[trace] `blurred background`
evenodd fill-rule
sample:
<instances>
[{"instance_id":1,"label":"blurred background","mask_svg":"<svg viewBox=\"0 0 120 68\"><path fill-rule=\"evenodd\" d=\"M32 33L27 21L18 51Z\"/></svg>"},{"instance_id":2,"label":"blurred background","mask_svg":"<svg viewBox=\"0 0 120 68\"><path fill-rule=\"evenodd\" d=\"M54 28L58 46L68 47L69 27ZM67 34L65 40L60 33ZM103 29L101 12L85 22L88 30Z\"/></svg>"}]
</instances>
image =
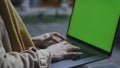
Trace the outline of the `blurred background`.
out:
<instances>
[{"instance_id":1,"label":"blurred background","mask_svg":"<svg viewBox=\"0 0 120 68\"><path fill-rule=\"evenodd\" d=\"M35 36L45 33L52 32L59 32L61 34L65 36L65 35L67 31L69 20L71 15L72 9L74 2L74 0L11 0L12 2L19 14L22 18L24 22L27 27L29 32L32 37ZM120 27L119 25L117 35L115 41L115 45L114 47L112 56L108 59L107 59L97 62L89 64L87 64L88 68L120 68L120 58L119 60L120 54ZM79 68L79 67L80 66L76 67ZM120 23L120 20L119 21Z\"/></svg>"},{"instance_id":2,"label":"blurred background","mask_svg":"<svg viewBox=\"0 0 120 68\"><path fill-rule=\"evenodd\" d=\"M66 33L69 20L71 14L72 8L74 1L75 0L11 0L13 4L16 8L18 12L22 18L24 22L28 28L29 32L30 32L31 36L34 36L42 34L48 32L58 32L62 34L62 35L66 35L64 34Z\"/></svg>"}]
</instances>

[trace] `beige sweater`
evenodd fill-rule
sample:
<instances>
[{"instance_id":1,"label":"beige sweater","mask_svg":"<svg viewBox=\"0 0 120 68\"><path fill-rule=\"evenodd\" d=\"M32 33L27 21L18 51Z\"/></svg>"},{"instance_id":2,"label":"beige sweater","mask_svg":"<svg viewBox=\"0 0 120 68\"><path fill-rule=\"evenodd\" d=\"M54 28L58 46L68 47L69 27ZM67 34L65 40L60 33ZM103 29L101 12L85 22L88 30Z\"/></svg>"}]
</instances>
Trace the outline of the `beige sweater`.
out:
<instances>
[{"instance_id":1,"label":"beige sweater","mask_svg":"<svg viewBox=\"0 0 120 68\"><path fill-rule=\"evenodd\" d=\"M10 1L11 0L0 0L0 9L1 15L4 20L4 22L2 21L0 21L0 68L49 68L49 64L51 63L50 59L50 54L45 50L39 50L35 48L34 49L34 45L28 32L21 19L17 13L15 9L12 5ZM32 48L29 48L30 47Z\"/></svg>"}]
</instances>

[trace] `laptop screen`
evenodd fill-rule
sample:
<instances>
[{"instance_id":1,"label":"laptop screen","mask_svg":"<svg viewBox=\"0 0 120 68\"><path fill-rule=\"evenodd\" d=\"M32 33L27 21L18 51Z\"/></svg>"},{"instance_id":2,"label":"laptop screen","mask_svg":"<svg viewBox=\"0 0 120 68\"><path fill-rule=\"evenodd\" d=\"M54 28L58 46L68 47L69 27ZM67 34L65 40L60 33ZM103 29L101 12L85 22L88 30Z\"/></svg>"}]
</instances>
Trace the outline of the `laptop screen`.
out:
<instances>
[{"instance_id":1,"label":"laptop screen","mask_svg":"<svg viewBox=\"0 0 120 68\"><path fill-rule=\"evenodd\" d=\"M114 36L116 31L117 26L119 17L119 11L118 13L119 8L118 7L120 6L118 6L120 2L120 0L75 0L75 2L72 15L71 18L69 26L68 33L67 33L68 35L83 41L96 47L108 52L111 52L113 40L114 40Z\"/></svg>"}]
</instances>

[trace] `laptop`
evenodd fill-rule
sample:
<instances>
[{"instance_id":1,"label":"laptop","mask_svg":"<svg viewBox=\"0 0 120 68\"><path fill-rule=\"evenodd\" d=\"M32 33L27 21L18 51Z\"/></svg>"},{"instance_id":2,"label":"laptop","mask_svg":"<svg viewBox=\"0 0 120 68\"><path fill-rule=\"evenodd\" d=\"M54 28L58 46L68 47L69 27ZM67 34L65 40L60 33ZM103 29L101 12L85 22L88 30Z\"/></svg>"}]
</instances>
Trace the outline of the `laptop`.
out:
<instances>
[{"instance_id":1,"label":"laptop","mask_svg":"<svg viewBox=\"0 0 120 68\"><path fill-rule=\"evenodd\" d=\"M115 38L118 25L119 16L117 5L119 5L120 2L118 2L115 0L75 0L73 9L72 14L70 19L69 24L68 30L66 34L67 38L67 41L75 46L77 46L81 48L80 52L83 52L83 56L82 54L81 56L76 58L63 60L56 62L55 62L51 64L51 68L75 68L77 66L82 65L93 62L104 59L109 58L111 55L114 43Z\"/></svg>"}]
</instances>

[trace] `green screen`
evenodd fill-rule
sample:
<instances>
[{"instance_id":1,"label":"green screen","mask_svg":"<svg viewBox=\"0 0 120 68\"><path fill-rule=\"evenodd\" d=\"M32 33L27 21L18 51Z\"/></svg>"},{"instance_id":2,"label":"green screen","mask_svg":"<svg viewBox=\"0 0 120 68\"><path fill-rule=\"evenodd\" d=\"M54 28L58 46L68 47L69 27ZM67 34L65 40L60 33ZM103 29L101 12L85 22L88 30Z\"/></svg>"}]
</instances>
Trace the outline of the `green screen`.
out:
<instances>
[{"instance_id":1,"label":"green screen","mask_svg":"<svg viewBox=\"0 0 120 68\"><path fill-rule=\"evenodd\" d=\"M116 30L118 22L119 16L120 4L119 6L120 0L75 0L75 2L73 12L71 18L70 24L69 26L68 35L72 36L76 38L86 42L94 46L104 50L108 52L110 52L112 47L112 42L113 44L114 37Z\"/></svg>"}]
</instances>

